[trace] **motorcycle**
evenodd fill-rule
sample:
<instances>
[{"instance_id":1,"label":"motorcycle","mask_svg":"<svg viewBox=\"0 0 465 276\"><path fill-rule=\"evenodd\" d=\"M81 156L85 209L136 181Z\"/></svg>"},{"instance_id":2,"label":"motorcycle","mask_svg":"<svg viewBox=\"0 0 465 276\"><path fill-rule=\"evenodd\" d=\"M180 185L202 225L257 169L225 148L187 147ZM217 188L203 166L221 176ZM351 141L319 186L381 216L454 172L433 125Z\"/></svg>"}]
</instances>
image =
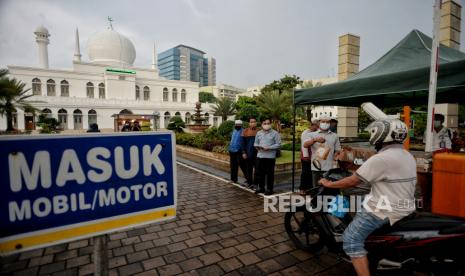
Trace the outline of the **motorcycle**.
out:
<instances>
[{"instance_id":1,"label":"motorcycle","mask_svg":"<svg viewBox=\"0 0 465 276\"><path fill-rule=\"evenodd\" d=\"M453 218L422 212L415 212L391 226L388 224L373 232L365 241L365 245L370 263L370 269L373 275L395 274L400 275L425 275L465 275L465 220ZM348 212L343 217L338 217L327 211L317 209L317 200L319 196L340 194L339 189L330 189L320 185L307 191L311 207L317 210L309 210L308 206L299 206L285 214L285 229L290 238L298 248L314 253L322 253L324 248L350 263L350 259L342 249L342 234L353 218ZM336 181L352 174L346 170L338 168L328 171L324 176L327 180Z\"/></svg>"}]
</instances>

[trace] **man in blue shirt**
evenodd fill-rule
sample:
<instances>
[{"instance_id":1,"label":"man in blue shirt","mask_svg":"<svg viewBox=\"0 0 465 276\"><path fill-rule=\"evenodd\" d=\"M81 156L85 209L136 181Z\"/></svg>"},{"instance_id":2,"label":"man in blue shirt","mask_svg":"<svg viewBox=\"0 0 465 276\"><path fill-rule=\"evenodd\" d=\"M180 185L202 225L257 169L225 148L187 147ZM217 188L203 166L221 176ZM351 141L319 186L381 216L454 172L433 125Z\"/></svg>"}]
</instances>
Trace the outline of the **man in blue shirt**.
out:
<instances>
[{"instance_id":1,"label":"man in blue shirt","mask_svg":"<svg viewBox=\"0 0 465 276\"><path fill-rule=\"evenodd\" d=\"M274 176L276 157L277 152L281 146L281 140L280 136L278 132L272 129L271 120L267 118L262 120L262 130L258 131L254 143L254 145L258 152L257 156L258 162L257 160L258 169L259 187L256 191L256 193L264 193L267 195L273 195L274 180ZM267 189L265 193L265 183L265 181L267 185Z\"/></svg>"},{"instance_id":2,"label":"man in blue shirt","mask_svg":"<svg viewBox=\"0 0 465 276\"><path fill-rule=\"evenodd\" d=\"M245 177L247 174L245 161L242 157L242 151L243 153L242 144L242 134L243 130L242 125L242 120L235 120L235 128L233 131L229 147L230 162L231 180L232 182L237 183L238 181L238 167L240 167Z\"/></svg>"}]
</instances>

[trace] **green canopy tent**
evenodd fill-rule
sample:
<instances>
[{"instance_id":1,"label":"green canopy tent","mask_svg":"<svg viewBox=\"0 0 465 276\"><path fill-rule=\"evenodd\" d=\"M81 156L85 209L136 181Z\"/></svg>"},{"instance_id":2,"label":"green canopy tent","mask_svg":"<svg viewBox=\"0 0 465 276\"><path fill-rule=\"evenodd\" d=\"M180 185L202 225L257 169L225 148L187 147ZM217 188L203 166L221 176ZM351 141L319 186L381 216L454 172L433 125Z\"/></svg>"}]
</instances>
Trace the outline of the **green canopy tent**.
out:
<instances>
[{"instance_id":1,"label":"green canopy tent","mask_svg":"<svg viewBox=\"0 0 465 276\"><path fill-rule=\"evenodd\" d=\"M432 39L418 30L413 30L394 47L374 63L346 80L332 84L313 88L296 90L294 94L294 105L324 105L357 106L364 102L370 101L382 107L427 103L428 95ZM465 53L441 45L439 53L439 70L437 90L437 102L465 102Z\"/></svg>"},{"instance_id":2,"label":"green canopy tent","mask_svg":"<svg viewBox=\"0 0 465 276\"><path fill-rule=\"evenodd\" d=\"M327 85L305 89L294 90L294 122L295 120L295 110L297 105L326 105L349 106L358 106L364 102L372 102L378 106L386 107L410 105L426 104L428 100L429 81L432 39L418 30L413 30L395 46L374 63L358 73L343 81ZM436 102L465 102L465 53L442 45L439 51L439 70L437 86ZM294 178L295 166L293 161L292 189L294 190ZM293 147L295 151L295 125L294 127Z\"/></svg>"}]
</instances>

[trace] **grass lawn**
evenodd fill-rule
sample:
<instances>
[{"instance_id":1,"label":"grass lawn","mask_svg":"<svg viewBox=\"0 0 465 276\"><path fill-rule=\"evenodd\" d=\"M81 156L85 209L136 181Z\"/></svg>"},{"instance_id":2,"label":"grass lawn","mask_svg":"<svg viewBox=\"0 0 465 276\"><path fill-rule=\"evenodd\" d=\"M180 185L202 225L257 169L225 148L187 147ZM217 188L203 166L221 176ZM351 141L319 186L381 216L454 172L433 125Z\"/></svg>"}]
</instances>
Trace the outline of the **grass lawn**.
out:
<instances>
[{"instance_id":1,"label":"grass lawn","mask_svg":"<svg viewBox=\"0 0 465 276\"><path fill-rule=\"evenodd\" d=\"M292 151L281 150L281 157L277 158L276 163L277 164L292 163ZM301 152L298 151L294 152L295 156L295 160L299 162L300 162L300 153Z\"/></svg>"}]
</instances>

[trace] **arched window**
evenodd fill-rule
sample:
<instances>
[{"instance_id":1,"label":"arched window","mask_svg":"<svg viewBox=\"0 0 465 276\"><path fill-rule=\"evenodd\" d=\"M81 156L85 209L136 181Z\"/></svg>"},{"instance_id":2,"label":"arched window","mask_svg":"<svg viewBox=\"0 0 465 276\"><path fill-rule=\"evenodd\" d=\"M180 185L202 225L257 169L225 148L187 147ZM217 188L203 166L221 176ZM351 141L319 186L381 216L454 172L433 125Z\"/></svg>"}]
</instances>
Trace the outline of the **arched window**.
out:
<instances>
[{"instance_id":1,"label":"arched window","mask_svg":"<svg viewBox=\"0 0 465 276\"><path fill-rule=\"evenodd\" d=\"M209 113L205 113L204 117L205 115L205 120L204 120L207 125L209 122Z\"/></svg>"},{"instance_id":2,"label":"arched window","mask_svg":"<svg viewBox=\"0 0 465 276\"><path fill-rule=\"evenodd\" d=\"M143 89L144 97L144 101L146 101L150 100L150 90L148 86L145 86Z\"/></svg>"},{"instance_id":3,"label":"arched window","mask_svg":"<svg viewBox=\"0 0 465 276\"><path fill-rule=\"evenodd\" d=\"M66 80L62 80L60 84L62 85L60 85L61 95L63 97L69 97L69 84Z\"/></svg>"},{"instance_id":4,"label":"arched window","mask_svg":"<svg viewBox=\"0 0 465 276\"><path fill-rule=\"evenodd\" d=\"M65 109L62 109L58 110L58 121L60 125L60 128L64 130L68 129L67 115L67 111Z\"/></svg>"},{"instance_id":5,"label":"arched window","mask_svg":"<svg viewBox=\"0 0 465 276\"><path fill-rule=\"evenodd\" d=\"M185 103L186 101L186 91L187 90L183 89L181 91L181 102Z\"/></svg>"},{"instance_id":6,"label":"arched window","mask_svg":"<svg viewBox=\"0 0 465 276\"><path fill-rule=\"evenodd\" d=\"M82 129L82 111L78 109L75 109L73 113L74 129L77 130L78 130Z\"/></svg>"},{"instance_id":7,"label":"arched window","mask_svg":"<svg viewBox=\"0 0 465 276\"><path fill-rule=\"evenodd\" d=\"M94 98L94 87L93 83L89 82L86 85L86 89L88 99L89 98Z\"/></svg>"},{"instance_id":8,"label":"arched window","mask_svg":"<svg viewBox=\"0 0 465 276\"><path fill-rule=\"evenodd\" d=\"M119 114L133 114L132 111L131 111L127 109L124 109L120 111Z\"/></svg>"},{"instance_id":9,"label":"arched window","mask_svg":"<svg viewBox=\"0 0 465 276\"><path fill-rule=\"evenodd\" d=\"M89 129L91 125L95 123L96 125L97 121L97 112L94 110L92 109L88 111L88 121Z\"/></svg>"},{"instance_id":10,"label":"arched window","mask_svg":"<svg viewBox=\"0 0 465 276\"><path fill-rule=\"evenodd\" d=\"M185 122L186 124L190 124L191 120L191 115L188 111L185 115Z\"/></svg>"},{"instance_id":11,"label":"arched window","mask_svg":"<svg viewBox=\"0 0 465 276\"><path fill-rule=\"evenodd\" d=\"M99 98L101 99L105 99L105 87L104 83L100 83L98 86L99 88Z\"/></svg>"},{"instance_id":12,"label":"arched window","mask_svg":"<svg viewBox=\"0 0 465 276\"><path fill-rule=\"evenodd\" d=\"M172 91L172 100L173 102L177 102L178 94L177 90L175 87Z\"/></svg>"},{"instance_id":13,"label":"arched window","mask_svg":"<svg viewBox=\"0 0 465 276\"><path fill-rule=\"evenodd\" d=\"M169 126L168 125L171 118L171 116L169 112L165 112L164 115L164 127L165 129Z\"/></svg>"},{"instance_id":14,"label":"arched window","mask_svg":"<svg viewBox=\"0 0 465 276\"><path fill-rule=\"evenodd\" d=\"M35 77L32 81L32 91L33 95L41 95L41 83L40 79L36 78Z\"/></svg>"},{"instance_id":15,"label":"arched window","mask_svg":"<svg viewBox=\"0 0 465 276\"><path fill-rule=\"evenodd\" d=\"M163 101L167 102L169 99L169 93L168 88L164 88L163 91Z\"/></svg>"},{"instance_id":16,"label":"arched window","mask_svg":"<svg viewBox=\"0 0 465 276\"><path fill-rule=\"evenodd\" d=\"M140 100L140 90L139 86L136 85L135 88L135 98L136 100Z\"/></svg>"},{"instance_id":17,"label":"arched window","mask_svg":"<svg viewBox=\"0 0 465 276\"><path fill-rule=\"evenodd\" d=\"M52 111L50 109L46 108L44 109L43 109L41 113L44 115L46 116L44 117L51 118L52 118Z\"/></svg>"},{"instance_id":18,"label":"arched window","mask_svg":"<svg viewBox=\"0 0 465 276\"><path fill-rule=\"evenodd\" d=\"M218 117L214 116L216 117L213 117L213 125L216 127L218 127Z\"/></svg>"},{"instance_id":19,"label":"arched window","mask_svg":"<svg viewBox=\"0 0 465 276\"><path fill-rule=\"evenodd\" d=\"M50 78L47 82L47 96L56 96L55 89L55 81L51 79Z\"/></svg>"}]
</instances>

